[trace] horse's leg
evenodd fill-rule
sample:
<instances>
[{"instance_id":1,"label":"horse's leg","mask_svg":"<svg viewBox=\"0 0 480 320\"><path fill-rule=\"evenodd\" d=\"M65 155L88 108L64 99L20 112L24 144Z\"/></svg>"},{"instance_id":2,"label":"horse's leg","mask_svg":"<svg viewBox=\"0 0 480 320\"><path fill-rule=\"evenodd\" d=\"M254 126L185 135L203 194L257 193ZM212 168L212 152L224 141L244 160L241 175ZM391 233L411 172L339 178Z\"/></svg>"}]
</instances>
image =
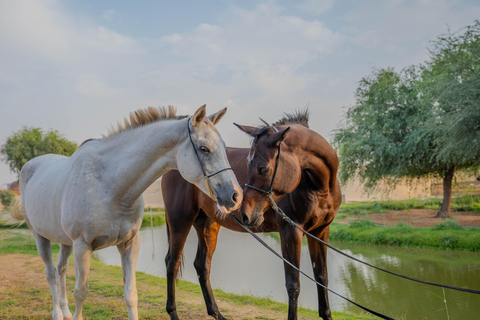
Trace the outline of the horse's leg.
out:
<instances>
[{"instance_id":1,"label":"horse's leg","mask_svg":"<svg viewBox=\"0 0 480 320\"><path fill-rule=\"evenodd\" d=\"M197 252L194 264L199 280L206 305L208 314L218 320L223 320L225 319L219 311L212 290L210 280L211 260L216 248L218 234L220 227L220 225L214 222L207 216L203 215L198 217L194 223L194 226L197 232L198 238L198 243Z\"/></svg>"},{"instance_id":2,"label":"horse's leg","mask_svg":"<svg viewBox=\"0 0 480 320\"><path fill-rule=\"evenodd\" d=\"M137 233L132 240L122 244L118 245L117 247L121 255L122 264L122 268L124 283L124 294L125 300L127 307L130 320L134 319L134 320L138 319L138 311L137 307L138 297L136 283L136 276L135 272L138 255L140 244L140 235Z\"/></svg>"},{"instance_id":3,"label":"horse's leg","mask_svg":"<svg viewBox=\"0 0 480 320\"><path fill-rule=\"evenodd\" d=\"M194 222L189 219L182 219L176 222L170 222L167 227L168 227L169 247L165 260L167 272L167 300L166 309L172 320L179 320L176 310L175 293L175 282L179 268L183 248L189 232Z\"/></svg>"},{"instance_id":4,"label":"horse's leg","mask_svg":"<svg viewBox=\"0 0 480 320\"><path fill-rule=\"evenodd\" d=\"M58 279L57 270L55 266L53 261L50 240L43 237L30 228L35 238L37 249L45 265L45 270L47 281L50 287L52 297L53 305L52 316L54 320L60 319L59 320L63 319L63 314L59 304L58 293Z\"/></svg>"},{"instance_id":5,"label":"horse's leg","mask_svg":"<svg viewBox=\"0 0 480 320\"><path fill-rule=\"evenodd\" d=\"M59 280L59 304L63 314L65 320L69 320L73 317L68 307L68 300L66 290L66 274L68 266L68 259L72 252L72 246L61 244L59 253L57 257L57 265Z\"/></svg>"},{"instance_id":6,"label":"horse's leg","mask_svg":"<svg viewBox=\"0 0 480 320\"><path fill-rule=\"evenodd\" d=\"M76 276L76 280L74 292L74 295L76 303L76 307L74 315L73 320L82 320L82 311L83 305L89 290L87 281L90 267L92 251L89 245L82 239L78 239L74 241L73 246L74 261Z\"/></svg>"},{"instance_id":7,"label":"horse's leg","mask_svg":"<svg viewBox=\"0 0 480 320\"><path fill-rule=\"evenodd\" d=\"M327 247L323 244L307 236L309 249L313 270L315 280L327 287L328 287L327 256ZM329 305L328 294L328 290L325 289L318 285L317 284L319 316L320 317L325 320L332 320L331 311ZM312 234L326 242L328 241L330 227L328 226L325 228L319 228L310 232Z\"/></svg>"},{"instance_id":8,"label":"horse's leg","mask_svg":"<svg viewBox=\"0 0 480 320\"><path fill-rule=\"evenodd\" d=\"M297 229L289 225L284 224L279 230L281 241L282 254L284 258L298 268L300 267L301 245L303 233ZM285 276L285 283L289 299L288 320L297 320L298 297L300 292L300 285L299 272L284 262Z\"/></svg>"}]
</instances>

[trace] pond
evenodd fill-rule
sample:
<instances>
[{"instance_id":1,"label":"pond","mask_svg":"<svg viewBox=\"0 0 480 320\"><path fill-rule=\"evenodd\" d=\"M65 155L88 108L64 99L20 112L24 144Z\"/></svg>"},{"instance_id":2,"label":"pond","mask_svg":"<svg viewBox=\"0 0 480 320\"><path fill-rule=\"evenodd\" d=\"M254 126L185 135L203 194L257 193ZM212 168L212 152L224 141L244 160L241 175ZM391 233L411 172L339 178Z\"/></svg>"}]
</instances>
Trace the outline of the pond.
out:
<instances>
[{"instance_id":1,"label":"pond","mask_svg":"<svg viewBox=\"0 0 480 320\"><path fill-rule=\"evenodd\" d=\"M480 313L480 296L446 289L445 294L441 288L421 284L396 277L360 264L329 250L328 255L329 285L330 289L378 312L401 319L447 319L447 311L450 319L475 319ZM222 228L219 233L218 244L212 261L211 281L213 288L229 292L270 298L282 302L288 302L284 281L283 263L248 234L238 233ZM419 249L332 242L332 244L343 251L369 263L388 270L424 280L473 289L480 289L480 253ZM166 277L164 260L167 250L166 226L140 230L142 242L137 266L137 270L161 277ZM198 241L193 227L187 239L184 251L185 265L182 279L198 284L197 276L193 266ZM313 309L317 309L317 296L315 284L301 275L301 291L299 302L301 306ZM120 265L120 257L115 246L94 253L94 258L107 264ZM360 309L330 293L330 303L333 311L349 310L358 312ZM301 269L312 277L312 270L307 246L302 246ZM280 253L280 242L267 235L259 234L261 238L276 251Z\"/></svg>"}]
</instances>

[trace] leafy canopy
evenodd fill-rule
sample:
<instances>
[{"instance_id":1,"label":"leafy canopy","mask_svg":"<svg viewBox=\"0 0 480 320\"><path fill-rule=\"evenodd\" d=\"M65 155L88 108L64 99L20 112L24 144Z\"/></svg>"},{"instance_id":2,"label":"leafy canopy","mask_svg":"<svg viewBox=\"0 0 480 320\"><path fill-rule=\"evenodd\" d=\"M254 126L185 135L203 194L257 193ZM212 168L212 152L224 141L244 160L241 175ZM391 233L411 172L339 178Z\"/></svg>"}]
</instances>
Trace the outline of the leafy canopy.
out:
<instances>
[{"instance_id":1,"label":"leafy canopy","mask_svg":"<svg viewBox=\"0 0 480 320\"><path fill-rule=\"evenodd\" d=\"M12 205L15 199L15 195L12 191L8 190L5 190L0 192L0 201L3 206L8 207Z\"/></svg>"},{"instance_id":2,"label":"leafy canopy","mask_svg":"<svg viewBox=\"0 0 480 320\"><path fill-rule=\"evenodd\" d=\"M431 114L428 125L428 133L435 137L436 144L439 146L438 150L439 156L443 161L452 163L457 167L480 167L480 21L476 20L474 24L465 28L459 32L439 37L430 49L430 60L425 63L422 70L423 86L429 100Z\"/></svg>"},{"instance_id":3,"label":"leafy canopy","mask_svg":"<svg viewBox=\"0 0 480 320\"><path fill-rule=\"evenodd\" d=\"M430 59L423 64L407 68L398 73L392 68L376 69L369 75L361 79L355 94L356 100L354 105L347 110L344 122L334 135L333 142L339 151L341 164L340 179L343 183L358 176L368 189L378 188L378 182L382 181L393 185L406 178L418 178L431 175L438 175L445 178L446 172L454 169L478 168L480 163L480 23L476 20L474 24L456 33L438 37L430 49Z\"/></svg>"},{"instance_id":4,"label":"leafy canopy","mask_svg":"<svg viewBox=\"0 0 480 320\"><path fill-rule=\"evenodd\" d=\"M27 127L23 127L22 129L14 133L7 139L5 143L0 149L0 153L3 157L2 160L8 164L10 168L10 170L19 176L21 169L25 163L38 156L51 153L69 156L74 153L77 148L77 144L66 139L56 130L50 130L44 133L41 128Z\"/></svg>"}]
</instances>

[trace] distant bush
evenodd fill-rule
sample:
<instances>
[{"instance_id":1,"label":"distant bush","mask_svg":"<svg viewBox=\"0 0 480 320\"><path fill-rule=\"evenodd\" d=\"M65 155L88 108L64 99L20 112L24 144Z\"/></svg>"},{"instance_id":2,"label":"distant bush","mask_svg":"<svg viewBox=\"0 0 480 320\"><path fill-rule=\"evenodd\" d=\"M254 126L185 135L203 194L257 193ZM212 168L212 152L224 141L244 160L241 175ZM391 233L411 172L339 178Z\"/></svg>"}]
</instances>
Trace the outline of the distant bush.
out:
<instances>
[{"instance_id":1,"label":"distant bush","mask_svg":"<svg viewBox=\"0 0 480 320\"><path fill-rule=\"evenodd\" d=\"M368 229L376 226L375 223L370 220L366 219L361 219L363 220L351 221L348 225L352 228L364 229Z\"/></svg>"},{"instance_id":2,"label":"distant bush","mask_svg":"<svg viewBox=\"0 0 480 320\"><path fill-rule=\"evenodd\" d=\"M433 229L436 230L459 230L463 228L463 227L459 225L456 221L450 220L446 220L446 221L436 225Z\"/></svg>"},{"instance_id":3,"label":"distant bush","mask_svg":"<svg viewBox=\"0 0 480 320\"><path fill-rule=\"evenodd\" d=\"M0 202L1 202L3 206L8 207L12 205L15 199L15 195L12 191L8 190L6 190L1 192L0 193Z\"/></svg>"}]
</instances>

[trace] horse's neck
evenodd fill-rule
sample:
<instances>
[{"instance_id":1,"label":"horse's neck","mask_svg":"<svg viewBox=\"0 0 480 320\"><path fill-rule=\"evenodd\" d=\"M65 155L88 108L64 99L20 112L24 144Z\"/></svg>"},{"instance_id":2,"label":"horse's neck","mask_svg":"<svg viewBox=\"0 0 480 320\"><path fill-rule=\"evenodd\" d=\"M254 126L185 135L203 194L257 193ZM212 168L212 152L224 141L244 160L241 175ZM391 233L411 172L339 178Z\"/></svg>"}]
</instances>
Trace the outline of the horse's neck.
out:
<instances>
[{"instance_id":1,"label":"horse's neck","mask_svg":"<svg viewBox=\"0 0 480 320\"><path fill-rule=\"evenodd\" d=\"M326 189L333 190L337 184L338 157L335 151L327 141L319 134L307 128L301 128L301 134L295 140L297 147L300 148L299 157L298 155L301 168L306 171L309 175L310 180L314 183L314 187L319 190L326 191Z\"/></svg>"},{"instance_id":2,"label":"horse's neck","mask_svg":"<svg viewBox=\"0 0 480 320\"><path fill-rule=\"evenodd\" d=\"M111 187L111 197L125 205L132 205L151 184L161 176L170 170L177 168L176 159L177 147L188 138L187 133L187 119L182 120L164 120L123 132L99 142L96 151L104 165L106 181Z\"/></svg>"}]
</instances>

